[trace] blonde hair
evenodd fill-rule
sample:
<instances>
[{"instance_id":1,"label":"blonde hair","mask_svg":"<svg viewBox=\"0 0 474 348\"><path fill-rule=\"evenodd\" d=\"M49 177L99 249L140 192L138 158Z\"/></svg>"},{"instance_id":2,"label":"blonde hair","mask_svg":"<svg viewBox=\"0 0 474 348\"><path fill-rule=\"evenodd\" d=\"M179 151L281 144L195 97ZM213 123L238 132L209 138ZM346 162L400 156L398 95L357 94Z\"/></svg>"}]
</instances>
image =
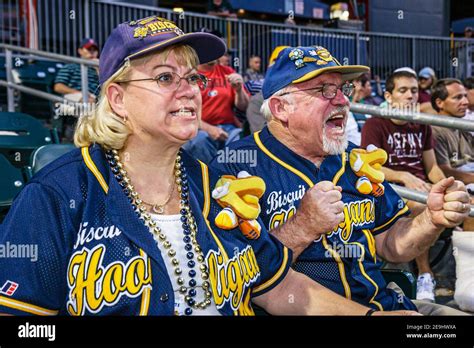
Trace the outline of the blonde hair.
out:
<instances>
[{"instance_id":1,"label":"blonde hair","mask_svg":"<svg viewBox=\"0 0 474 348\"><path fill-rule=\"evenodd\" d=\"M113 111L107 98L106 91L110 84L129 79L133 68L147 63L153 57L158 53L154 52L125 63L118 71L102 84L99 99L91 113L81 116L78 120L74 136L74 142L77 147L81 147L88 146L95 143L101 145L107 149L122 149L128 137L132 132L124 120ZM172 51L176 56L178 63L182 65L186 65L190 68L196 68L199 63L197 55L194 49L187 45L175 45L164 49L157 54L162 57L165 62Z\"/></svg>"}]
</instances>

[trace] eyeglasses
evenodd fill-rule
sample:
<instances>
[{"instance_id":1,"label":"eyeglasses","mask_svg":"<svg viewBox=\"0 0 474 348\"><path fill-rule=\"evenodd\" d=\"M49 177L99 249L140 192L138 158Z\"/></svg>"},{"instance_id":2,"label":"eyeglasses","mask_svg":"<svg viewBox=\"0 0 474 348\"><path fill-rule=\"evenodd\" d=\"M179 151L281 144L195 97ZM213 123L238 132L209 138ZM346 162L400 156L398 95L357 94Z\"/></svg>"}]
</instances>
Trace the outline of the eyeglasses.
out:
<instances>
[{"instance_id":1,"label":"eyeglasses","mask_svg":"<svg viewBox=\"0 0 474 348\"><path fill-rule=\"evenodd\" d=\"M164 91L168 93L175 92L179 87L183 78L194 89L202 91L206 89L209 80L203 75L196 73L183 77L173 72L165 72L153 78L137 79L116 81L117 83L121 83L137 81L156 81L159 87Z\"/></svg>"},{"instance_id":2,"label":"eyeglasses","mask_svg":"<svg viewBox=\"0 0 474 348\"><path fill-rule=\"evenodd\" d=\"M327 99L332 99L336 97L338 89L347 97L350 97L353 93L355 86L351 83L345 83L340 86L333 84L327 83L320 86L306 89L302 89L286 92L280 95L281 96L292 93L307 91L311 91L318 92L322 91L322 95Z\"/></svg>"}]
</instances>

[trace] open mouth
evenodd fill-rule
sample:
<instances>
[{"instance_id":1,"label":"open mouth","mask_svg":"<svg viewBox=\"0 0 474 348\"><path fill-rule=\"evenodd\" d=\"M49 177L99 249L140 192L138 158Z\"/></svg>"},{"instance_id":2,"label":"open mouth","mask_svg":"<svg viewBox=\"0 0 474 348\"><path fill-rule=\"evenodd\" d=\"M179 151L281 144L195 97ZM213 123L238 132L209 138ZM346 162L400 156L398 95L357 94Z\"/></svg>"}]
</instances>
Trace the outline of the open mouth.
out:
<instances>
[{"instance_id":1,"label":"open mouth","mask_svg":"<svg viewBox=\"0 0 474 348\"><path fill-rule=\"evenodd\" d=\"M337 114L330 117L330 118L325 121L325 125L329 128L332 128L336 130L343 130L344 126L344 123L345 115L341 114Z\"/></svg>"},{"instance_id":2,"label":"open mouth","mask_svg":"<svg viewBox=\"0 0 474 348\"><path fill-rule=\"evenodd\" d=\"M194 118L196 117L196 113L194 108L190 107L181 107L180 109L173 111L170 112L170 113L173 117L190 118Z\"/></svg>"}]
</instances>

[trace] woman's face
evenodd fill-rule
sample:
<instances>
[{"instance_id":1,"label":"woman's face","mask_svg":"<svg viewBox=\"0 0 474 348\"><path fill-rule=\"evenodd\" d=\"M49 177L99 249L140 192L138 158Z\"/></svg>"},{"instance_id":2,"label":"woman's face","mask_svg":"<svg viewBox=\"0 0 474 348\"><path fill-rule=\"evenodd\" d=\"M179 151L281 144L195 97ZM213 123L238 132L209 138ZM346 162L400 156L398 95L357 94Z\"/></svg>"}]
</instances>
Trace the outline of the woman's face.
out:
<instances>
[{"instance_id":1,"label":"woman's face","mask_svg":"<svg viewBox=\"0 0 474 348\"><path fill-rule=\"evenodd\" d=\"M127 111L128 118L132 131L132 136L138 136L146 143L151 143L159 138L160 143L165 143L182 145L196 135L201 117L201 95L198 85L191 86L185 79L181 79L177 89L160 87L157 82L152 80L128 82L124 87L124 93L123 102ZM173 73L185 78L196 73L196 69L178 63L175 53L171 52L165 62L162 55L158 54L153 56L144 64L134 67L128 79L132 80L139 79L154 78L160 75L166 80L164 73Z\"/></svg>"}]
</instances>

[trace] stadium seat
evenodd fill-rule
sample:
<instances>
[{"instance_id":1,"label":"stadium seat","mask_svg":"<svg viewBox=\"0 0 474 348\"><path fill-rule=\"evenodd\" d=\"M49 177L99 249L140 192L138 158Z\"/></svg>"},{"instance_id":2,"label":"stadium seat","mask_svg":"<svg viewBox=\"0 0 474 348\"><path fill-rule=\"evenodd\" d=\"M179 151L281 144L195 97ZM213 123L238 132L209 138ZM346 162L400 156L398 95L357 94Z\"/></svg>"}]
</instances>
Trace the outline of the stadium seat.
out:
<instances>
[{"instance_id":1,"label":"stadium seat","mask_svg":"<svg viewBox=\"0 0 474 348\"><path fill-rule=\"evenodd\" d=\"M21 113L0 112L0 153L4 155L16 168L21 168L30 164L30 157L32 152L36 149L42 146L53 142L52 131L44 127L40 121L27 114Z\"/></svg>"},{"instance_id":2,"label":"stadium seat","mask_svg":"<svg viewBox=\"0 0 474 348\"><path fill-rule=\"evenodd\" d=\"M393 282L398 285L407 297L411 299L416 299L416 280L412 273L407 271L396 269L382 269L382 274L387 284Z\"/></svg>"},{"instance_id":3,"label":"stadium seat","mask_svg":"<svg viewBox=\"0 0 474 348\"><path fill-rule=\"evenodd\" d=\"M14 198L20 191L24 185L24 180L22 174L21 169L15 167L10 163L6 157L0 154L0 212L5 212L10 206Z\"/></svg>"},{"instance_id":4,"label":"stadium seat","mask_svg":"<svg viewBox=\"0 0 474 348\"><path fill-rule=\"evenodd\" d=\"M73 150L76 147L72 144L51 144L42 146L33 152L31 156L31 166L27 168L27 175L28 179L29 179L44 167L58 158L67 153Z\"/></svg>"}]
</instances>

